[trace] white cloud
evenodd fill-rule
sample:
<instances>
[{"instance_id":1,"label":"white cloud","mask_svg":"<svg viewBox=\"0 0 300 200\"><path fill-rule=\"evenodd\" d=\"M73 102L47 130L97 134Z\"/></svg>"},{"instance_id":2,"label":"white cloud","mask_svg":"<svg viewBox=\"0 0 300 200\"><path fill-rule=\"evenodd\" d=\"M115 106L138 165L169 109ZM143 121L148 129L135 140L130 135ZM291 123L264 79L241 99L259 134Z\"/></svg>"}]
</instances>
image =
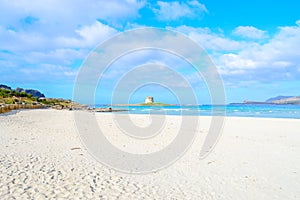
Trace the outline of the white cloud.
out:
<instances>
[{"instance_id":1,"label":"white cloud","mask_svg":"<svg viewBox=\"0 0 300 200\"><path fill-rule=\"evenodd\" d=\"M1 46L0 48L3 49L10 51L15 51L19 52L22 51L26 51L24 52L34 49L41 49L39 48L46 49L44 48L49 46L47 44L49 40L50 39L47 40L46 36L42 35L42 33L21 31L10 29L4 29L6 28L0 26L0 40Z\"/></svg>"},{"instance_id":2,"label":"white cloud","mask_svg":"<svg viewBox=\"0 0 300 200\"><path fill-rule=\"evenodd\" d=\"M277 32L271 37L265 38L264 43L259 43L254 40L246 40L241 38L237 39L226 35L221 31L213 31L208 28L197 28L185 26L181 26L174 29L185 34L202 46L207 51L218 68L224 79L234 84L239 84L244 81L271 82L282 80L295 80L300 78L299 68L300 58L300 26L291 26L279 27Z\"/></svg>"},{"instance_id":3,"label":"white cloud","mask_svg":"<svg viewBox=\"0 0 300 200\"><path fill-rule=\"evenodd\" d=\"M252 69L257 67L258 63L253 60L254 59L246 58L240 58L238 55L230 53L229 54L225 54L221 56L220 55L220 60L226 67L227 65L227 69L239 69L237 70L244 69Z\"/></svg>"},{"instance_id":4,"label":"white cloud","mask_svg":"<svg viewBox=\"0 0 300 200\"><path fill-rule=\"evenodd\" d=\"M45 64L33 65L26 64L26 66L18 65L19 66L1 67L0 70L0 80L6 82L12 82L16 84L21 83L21 84L28 83L41 83L45 84L51 82L56 82L58 81L64 84L68 82L73 82L77 74L77 69L73 69L70 67L65 65L51 64L43 63ZM6 63L4 63L0 62L1 65Z\"/></svg>"},{"instance_id":5,"label":"white cloud","mask_svg":"<svg viewBox=\"0 0 300 200\"><path fill-rule=\"evenodd\" d=\"M260 81L266 81L270 82L274 81L290 79L298 79L300 76L298 69L298 63L300 63L300 26L287 26L285 27L280 27L278 32L264 44L247 47L237 52L223 55L215 59L219 67L222 71L222 73L231 76L235 76L240 75L239 79L252 79Z\"/></svg>"},{"instance_id":6,"label":"white cloud","mask_svg":"<svg viewBox=\"0 0 300 200\"><path fill-rule=\"evenodd\" d=\"M57 49L47 52L43 52L37 51L29 52L27 56L24 59L24 61L33 64L43 63L54 64L68 65L72 64L75 60L83 60L87 54L88 52L82 49L78 50L64 48L62 49Z\"/></svg>"},{"instance_id":7,"label":"white cloud","mask_svg":"<svg viewBox=\"0 0 300 200\"><path fill-rule=\"evenodd\" d=\"M92 48L117 33L117 30L113 28L98 21L96 21L90 25L86 25L74 30L68 34L73 36L54 36L48 35L41 31L41 32L30 31L5 29L5 28L0 26L0 37L1 49L17 52L22 52L27 53L31 51L41 51L45 52L50 51L55 51L56 49L69 48Z\"/></svg>"},{"instance_id":8,"label":"white cloud","mask_svg":"<svg viewBox=\"0 0 300 200\"><path fill-rule=\"evenodd\" d=\"M42 1L38 0L11 0L9 1L2 1L1 3L0 24L8 25L20 26L20 19L23 19L29 16L35 17L38 21L39 25L43 28L54 34L54 31L62 32L74 29L77 25L88 24L92 22L96 19L104 20L112 23L118 20L124 20L137 17L138 15L138 10L145 5L145 1L131 0L112 0L108 1L104 0L88 0L84 1L80 0L66 0L62 1L58 0L46 0Z\"/></svg>"},{"instance_id":9,"label":"white cloud","mask_svg":"<svg viewBox=\"0 0 300 200\"><path fill-rule=\"evenodd\" d=\"M240 26L233 30L233 34L237 36L240 36L245 38L256 39L260 39L268 37L266 31L260 30L252 26Z\"/></svg>"},{"instance_id":10,"label":"white cloud","mask_svg":"<svg viewBox=\"0 0 300 200\"><path fill-rule=\"evenodd\" d=\"M159 20L166 21L171 21L176 20L182 18L193 18L201 16L205 13L209 12L208 11L205 6L205 5L195 0L191 1L189 1L185 3L183 2L174 1L172 2L168 2L158 1L157 4L159 8L157 9L153 9L154 12Z\"/></svg>"},{"instance_id":11,"label":"white cloud","mask_svg":"<svg viewBox=\"0 0 300 200\"><path fill-rule=\"evenodd\" d=\"M98 21L95 22L95 23L89 26L84 26L79 29L75 31L79 37L60 37L56 39L56 43L69 47L93 47L101 42L102 42L117 33L117 30L107 25L102 24Z\"/></svg>"},{"instance_id":12,"label":"white cloud","mask_svg":"<svg viewBox=\"0 0 300 200\"><path fill-rule=\"evenodd\" d=\"M206 50L209 51L213 50L214 51L231 51L238 50L244 48L244 42L236 41L231 39L224 36L223 33L217 33L213 32L208 28L197 28L186 26L180 26L176 28L175 29L175 30L183 33L198 43L202 47Z\"/></svg>"},{"instance_id":13,"label":"white cloud","mask_svg":"<svg viewBox=\"0 0 300 200\"><path fill-rule=\"evenodd\" d=\"M37 80L49 81L59 80L63 79L68 80L74 78L75 73L73 67L78 67L88 54L90 50L102 41L112 36L117 31L114 29L97 21L89 26L85 26L73 31L76 33L76 37L53 37L34 32L18 31L7 29L0 27L0 44L1 42L0 53L1 58L0 67L1 69L0 80L26 81L33 82Z\"/></svg>"},{"instance_id":14,"label":"white cloud","mask_svg":"<svg viewBox=\"0 0 300 200\"><path fill-rule=\"evenodd\" d=\"M37 75L43 75L45 76L51 74L51 75L60 76L64 75L71 76L75 76L77 72L77 70L72 70L68 67L62 66L60 65L44 64L39 68L37 69L21 69L20 71L33 77L34 77Z\"/></svg>"}]
</instances>

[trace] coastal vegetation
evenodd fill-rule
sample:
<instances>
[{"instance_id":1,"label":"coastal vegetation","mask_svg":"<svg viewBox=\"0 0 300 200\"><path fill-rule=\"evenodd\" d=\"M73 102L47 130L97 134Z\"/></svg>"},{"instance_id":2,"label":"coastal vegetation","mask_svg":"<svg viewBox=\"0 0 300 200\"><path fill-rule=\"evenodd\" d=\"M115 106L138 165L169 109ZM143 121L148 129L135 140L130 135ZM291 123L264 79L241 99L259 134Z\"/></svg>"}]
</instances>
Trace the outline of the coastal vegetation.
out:
<instances>
[{"instance_id":1,"label":"coastal vegetation","mask_svg":"<svg viewBox=\"0 0 300 200\"><path fill-rule=\"evenodd\" d=\"M0 88L0 103L5 104L12 104L21 102L25 102L30 103L35 102L39 99L35 97L33 97L33 95L25 93L26 92L18 92L14 90L9 90Z\"/></svg>"},{"instance_id":2,"label":"coastal vegetation","mask_svg":"<svg viewBox=\"0 0 300 200\"><path fill-rule=\"evenodd\" d=\"M60 98L47 98L41 93L39 91L30 89L31 90L26 90L18 88L14 90L9 87L4 85L0 85L0 113L3 113L11 111L9 110L24 109L46 108L63 109L79 109L83 107L84 106L72 101ZM26 92L30 92L32 94L30 94Z\"/></svg>"}]
</instances>

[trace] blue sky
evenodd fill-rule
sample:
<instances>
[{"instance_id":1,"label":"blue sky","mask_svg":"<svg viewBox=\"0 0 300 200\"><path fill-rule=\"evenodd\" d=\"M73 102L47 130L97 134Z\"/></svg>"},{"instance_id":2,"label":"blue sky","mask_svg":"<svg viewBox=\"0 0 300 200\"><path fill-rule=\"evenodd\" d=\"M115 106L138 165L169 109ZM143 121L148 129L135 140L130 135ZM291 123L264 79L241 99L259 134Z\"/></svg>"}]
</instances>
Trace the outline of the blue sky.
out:
<instances>
[{"instance_id":1,"label":"blue sky","mask_svg":"<svg viewBox=\"0 0 300 200\"><path fill-rule=\"evenodd\" d=\"M20 87L38 89L50 97L72 98L73 87L79 68L90 52L102 42L123 31L147 26L165 28L181 32L196 42L205 49L215 64L223 80L226 89L227 103L248 100L264 100L270 97L280 95L300 95L300 3L294 0L262 1L254 0L250 1L232 0L222 1L218 0L166 1L107 0L67 0L63 1L53 0L40 1L36 0L0 0L0 83L9 85L13 87ZM126 58L123 61L132 65L139 63L153 61L172 65L178 68L182 67L181 72L189 77L192 85L198 92L199 103L210 103L209 93L200 79L188 75L188 70L175 59L168 58L146 52L140 54ZM177 102L175 96L162 87L156 85L138 89L132 96L131 102L143 101L143 97L149 94L155 96L156 100L171 103ZM105 87L98 90L95 98L98 103L109 103L112 87ZM121 70L117 74L113 67L120 68L121 62L117 62L107 73L111 72L116 74L106 74L106 85L110 86L125 72Z\"/></svg>"}]
</instances>

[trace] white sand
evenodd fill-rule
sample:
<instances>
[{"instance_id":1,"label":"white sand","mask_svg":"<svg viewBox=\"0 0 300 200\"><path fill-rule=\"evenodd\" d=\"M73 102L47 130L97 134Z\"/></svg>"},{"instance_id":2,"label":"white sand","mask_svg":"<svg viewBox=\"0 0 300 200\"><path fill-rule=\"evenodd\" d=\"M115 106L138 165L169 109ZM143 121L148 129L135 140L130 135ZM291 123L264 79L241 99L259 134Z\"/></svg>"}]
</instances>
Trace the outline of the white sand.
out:
<instances>
[{"instance_id":1,"label":"white sand","mask_svg":"<svg viewBox=\"0 0 300 200\"><path fill-rule=\"evenodd\" d=\"M300 199L300 120L282 119L232 118L227 118L222 135L214 151L204 161L198 158L202 143L209 126L210 117L201 117L201 124L198 137L188 152L172 166L157 172L145 175L133 175L121 173L104 166L93 159L81 143L73 122L73 112L69 111L41 110L29 110L6 116L0 114L0 199L41 199L50 198L85 199L89 198L104 199ZM102 114L98 113L97 118L107 134L114 129L110 114ZM166 140L172 139L171 123L175 126L179 123L180 117L170 116L170 132L166 131ZM145 116L133 115L134 120L142 124L147 125ZM110 135L111 139L116 145L125 138ZM152 141L159 146L164 144L159 143L161 140ZM137 151L132 147L126 150L130 152ZM128 141L129 146L134 145Z\"/></svg>"}]
</instances>

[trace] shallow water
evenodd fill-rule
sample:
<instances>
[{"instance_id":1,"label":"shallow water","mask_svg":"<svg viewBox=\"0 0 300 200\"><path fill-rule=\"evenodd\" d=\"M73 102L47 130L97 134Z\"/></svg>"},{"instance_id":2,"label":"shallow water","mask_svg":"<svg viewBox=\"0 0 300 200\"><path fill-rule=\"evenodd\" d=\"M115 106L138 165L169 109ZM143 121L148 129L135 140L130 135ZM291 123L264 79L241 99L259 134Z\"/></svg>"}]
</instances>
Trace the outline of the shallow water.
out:
<instances>
[{"instance_id":1,"label":"shallow water","mask_svg":"<svg viewBox=\"0 0 300 200\"><path fill-rule=\"evenodd\" d=\"M128 114L126 113L135 114L156 114L179 115L188 115L212 116L214 115L221 116L251 117L268 118L289 118L300 119L300 105L265 105L235 104L237 105L214 106L210 105L188 106L113 106L112 109L125 109L129 111L119 112L117 113L121 113ZM104 107L99 105L96 107Z\"/></svg>"}]
</instances>

